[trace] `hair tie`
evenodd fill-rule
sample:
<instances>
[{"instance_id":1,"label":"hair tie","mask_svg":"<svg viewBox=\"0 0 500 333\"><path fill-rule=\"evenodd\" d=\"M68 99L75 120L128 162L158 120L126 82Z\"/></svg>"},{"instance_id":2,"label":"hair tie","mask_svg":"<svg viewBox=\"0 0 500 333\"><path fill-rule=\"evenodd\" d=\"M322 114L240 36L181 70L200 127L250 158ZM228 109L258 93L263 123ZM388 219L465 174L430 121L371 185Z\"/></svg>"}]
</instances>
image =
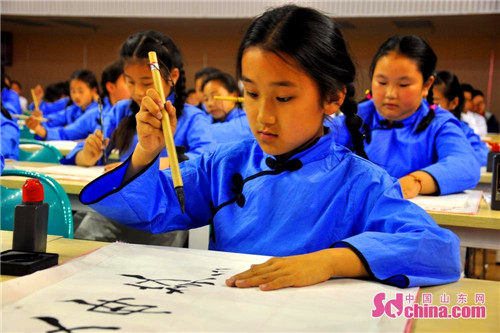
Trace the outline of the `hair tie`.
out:
<instances>
[{"instance_id":1,"label":"hair tie","mask_svg":"<svg viewBox=\"0 0 500 333\"><path fill-rule=\"evenodd\" d=\"M365 90L365 95L366 99L371 100L372 98L371 92L370 89L366 89L368 90Z\"/></svg>"}]
</instances>

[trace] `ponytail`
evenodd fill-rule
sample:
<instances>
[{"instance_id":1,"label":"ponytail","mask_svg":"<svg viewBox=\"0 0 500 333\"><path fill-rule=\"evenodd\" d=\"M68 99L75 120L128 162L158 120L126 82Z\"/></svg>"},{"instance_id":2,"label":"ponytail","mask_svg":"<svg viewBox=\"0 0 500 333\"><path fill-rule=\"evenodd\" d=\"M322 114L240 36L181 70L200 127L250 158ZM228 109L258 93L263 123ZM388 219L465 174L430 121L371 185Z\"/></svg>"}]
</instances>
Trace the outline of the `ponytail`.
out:
<instances>
[{"instance_id":1,"label":"ponytail","mask_svg":"<svg viewBox=\"0 0 500 333\"><path fill-rule=\"evenodd\" d=\"M353 149L356 154L368 160L368 157L364 149L364 136L360 130L363 124L362 118L357 115L357 104L354 98L354 94L355 90L353 84L349 84L347 87L346 96L340 110L345 114L345 123L352 137Z\"/></svg>"}]
</instances>

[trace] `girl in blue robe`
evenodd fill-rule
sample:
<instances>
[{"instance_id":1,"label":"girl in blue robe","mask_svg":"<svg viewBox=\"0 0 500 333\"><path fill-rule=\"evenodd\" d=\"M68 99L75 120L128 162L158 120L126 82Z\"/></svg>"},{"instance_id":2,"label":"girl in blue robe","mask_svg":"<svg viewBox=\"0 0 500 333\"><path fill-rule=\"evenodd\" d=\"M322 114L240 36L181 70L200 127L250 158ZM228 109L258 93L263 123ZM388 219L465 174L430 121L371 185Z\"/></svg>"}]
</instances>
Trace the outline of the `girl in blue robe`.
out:
<instances>
[{"instance_id":1,"label":"girl in blue robe","mask_svg":"<svg viewBox=\"0 0 500 333\"><path fill-rule=\"evenodd\" d=\"M86 138L98 128L100 128L101 116L101 112L97 103L97 107L90 108L73 122L66 126L60 127L47 127L45 137L38 139L53 140L77 140ZM129 98L130 96L128 89L125 84L123 74L123 67L120 62L116 62L107 66L103 71L101 78L101 86L103 90L103 94L101 98L103 118L104 119L114 104L120 100Z\"/></svg>"},{"instance_id":2,"label":"girl in blue robe","mask_svg":"<svg viewBox=\"0 0 500 333\"><path fill-rule=\"evenodd\" d=\"M465 101L464 95L458 79L455 74L447 71L439 71L436 75L436 79L433 88L433 103L451 112L460 122L461 127L468 141L474 150L477 159L481 166L486 166L489 150L487 146L474 132L465 121L460 120Z\"/></svg>"},{"instance_id":3,"label":"girl in blue robe","mask_svg":"<svg viewBox=\"0 0 500 333\"><path fill-rule=\"evenodd\" d=\"M104 118L104 136L100 129L88 136L84 143L79 143L66 157L65 163L86 166L100 164L103 152L109 154L115 148L119 150L120 161L126 160L132 153L137 145L136 120L135 116L139 110L139 105L147 89L154 85L148 60L148 51L143 44L139 44L142 38L150 38L153 44L148 46L158 49L157 54L165 54L164 63L171 63L173 67L165 70L164 76L169 77L167 71L171 72L174 67L176 75L172 77L175 87L171 92L167 92L168 99L176 106L178 120L177 131L174 135L174 141L184 159L193 159L202 154L212 152L215 147L209 127L209 123L202 111L195 107L184 103L186 98L185 83L185 76L180 52L176 47L170 45L170 39L161 41L164 35L154 32L131 35L122 47L120 55L124 65L125 79L132 99L118 101ZM161 153L163 169L169 166L166 150ZM169 56L166 51L171 47L175 55ZM120 163L109 166L110 169Z\"/></svg>"},{"instance_id":4,"label":"girl in blue robe","mask_svg":"<svg viewBox=\"0 0 500 333\"><path fill-rule=\"evenodd\" d=\"M425 211L403 198L398 181L381 168L338 145L330 131L323 127L324 116L333 114L340 109L345 115L357 154L364 155L360 130L361 120L356 114L354 91L355 69L338 26L328 17L312 9L289 5L267 11L251 24L240 45L237 61L238 75L244 84L245 108L254 139L219 146L215 152L181 164L185 195L186 211L182 214L173 186L170 170L159 171L158 154L163 148L160 107L163 103L153 89L148 90L137 115L139 143L131 157L119 167L90 183L80 194L80 200L99 212L123 224L154 233L212 225L210 249L214 250L278 256L230 278L225 284L235 287L258 287L262 290L271 290L290 286L305 286L322 282L334 276L353 277L370 277L375 280L402 287L448 283L459 279L459 240L451 231L438 227ZM175 108L167 101L167 111L175 131Z\"/></svg>"},{"instance_id":5,"label":"girl in blue robe","mask_svg":"<svg viewBox=\"0 0 500 333\"><path fill-rule=\"evenodd\" d=\"M43 112L39 111L35 111L30 119L26 119L26 125L36 133L35 139L48 140L71 140L64 132L62 128L73 123L79 118L88 113L93 113L93 111L98 109L98 105L96 101L98 97L99 91L97 80L94 74L88 70L77 70L71 75L70 84L70 94L73 104L60 111L52 113L46 116L48 122L41 123L34 118L43 116ZM67 132L72 133L71 130Z\"/></svg>"},{"instance_id":6,"label":"girl in blue robe","mask_svg":"<svg viewBox=\"0 0 500 333\"><path fill-rule=\"evenodd\" d=\"M430 108L425 100L434 81L434 73L437 57L427 43L417 36L395 36L390 38L380 47L373 60L370 70L372 81L372 99L360 104L358 113L363 120L363 129L365 136L365 149L369 159L387 171L391 176L399 178L404 196L409 199L419 194L448 194L474 188L480 179L480 166L470 145L464 135L459 121L449 112L441 108ZM333 119L333 128L337 129L337 141L348 147L352 147L350 135L343 127L345 118L341 116Z\"/></svg>"},{"instance_id":7,"label":"girl in blue robe","mask_svg":"<svg viewBox=\"0 0 500 333\"><path fill-rule=\"evenodd\" d=\"M4 158L9 159L13 159L17 160L19 156L19 141L20 131L16 120L12 118L11 114L7 110L2 103L1 109L0 122L0 133L1 139L0 152Z\"/></svg>"},{"instance_id":8,"label":"girl in blue robe","mask_svg":"<svg viewBox=\"0 0 500 333\"><path fill-rule=\"evenodd\" d=\"M203 82L201 88L203 92L204 100L203 104L206 106L209 118L212 123L211 128L213 137L218 144L225 143L247 139L253 137L244 110L238 107L238 103L231 101L216 101L213 96L232 97L238 97L238 91L237 84L229 74L220 71L208 75Z\"/></svg>"}]
</instances>

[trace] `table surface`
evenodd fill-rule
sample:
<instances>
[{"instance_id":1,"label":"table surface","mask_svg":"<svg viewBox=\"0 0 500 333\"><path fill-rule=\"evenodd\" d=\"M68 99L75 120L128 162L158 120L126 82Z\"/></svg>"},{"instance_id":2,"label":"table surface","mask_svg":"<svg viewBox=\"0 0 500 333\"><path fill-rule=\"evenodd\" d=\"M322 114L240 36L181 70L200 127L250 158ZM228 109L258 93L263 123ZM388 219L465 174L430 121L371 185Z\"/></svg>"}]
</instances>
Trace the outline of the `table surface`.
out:
<instances>
[{"instance_id":1,"label":"table surface","mask_svg":"<svg viewBox=\"0 0 500 333\"><path fill-rule=\"evenodd\" d=\"M450 306L457 304L456 299L456 295L460 293L468 294L469 305L474 305L473 295L476 293L485 293L485 297L487 313L487 319L423 319L413 320L411 332L500 332L500 282L468 279L460 279L459 281L450 284L438 286L421 288L420 293L432 293L433 297L433 304L439 304L439 296L446 292L450 297ZM73 239L66 239L59 236L48 236L47 252L54 252L59 254L59 264L99 248L106 245L108 243ZM12 231L0 231L2 251L10 248L12 241ZM16 277L1 275L2 281Z\"/></svg>"}]
</instances>

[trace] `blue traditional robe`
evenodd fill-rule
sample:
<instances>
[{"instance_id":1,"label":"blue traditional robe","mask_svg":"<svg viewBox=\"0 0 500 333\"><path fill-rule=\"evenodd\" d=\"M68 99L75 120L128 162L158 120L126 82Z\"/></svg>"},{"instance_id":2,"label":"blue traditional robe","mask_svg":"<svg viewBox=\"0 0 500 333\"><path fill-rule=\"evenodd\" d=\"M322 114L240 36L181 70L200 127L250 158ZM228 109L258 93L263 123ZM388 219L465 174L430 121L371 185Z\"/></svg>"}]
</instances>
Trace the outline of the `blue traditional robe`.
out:
<instances>
[{"instance_id":1,"label":"blue traditional robe","mask_svg":"<svg viewBox=\"0 0 500 333\"><path fill-rule=\"evenodd\" d=\"M433 177L438 187L438 194L448 194L458 192L475 187L480 179L480 165L471 146L465 137L458 119L448 111L438 107L435 110L435 117L426 129L419 133L414 133L420 121L429 113L429 106L424 99L417 111L407 118L393 123L392 126L388 126L387 122L376 110L373 101L369 100L358 105L358 114L363 120L363 130L366 136L365 145L365 150L370 160L387 171L393 177L400 178L414 171L425 171ZM335 140L348 148L352 147L352 140L345 124L345 116L342 115L333 119L330 125L335 135Z\"/></svg>"},{"instance_id":2,"label":"blue traditional robe","mask_svg":"<svg viewBox=\"0 0 500 333\"><path fill-rule=\"evenodd\" d=\"M48 103L42 100L39 105L39 110L43 112L44 116L46 116L55 112L61 111L61 110L65 109L69 102L70 97L64 97L52 103ZM34 105L32 102L29 106L29 109L32 110L34 109Z\"/></svg>"},{"instance_id":3,"label":"blue traditional robe","mask_svg":"<svg viewBox=\"0 0 500 333\"><path fill-rule=\"evenodd\" d=\"M352 153L334 142L331 134L319 138L317 143L284 161L264 153L255 139L219 146L214 154L206 154L196 159L183 162L180 166L184 184L186 213L182 213L173 187L170 169L160 171L158 158L127 182L122 182L130 160L86 186L80 194L80 200L107 217L129 226L155 233L213 225L209 248L213 250L276 256L288 256L308 253L332 247L348 247L358 254L372 278L383 282L402 287L440 284L456 281L460 275L459 239L450 231L439 227L425 211L409 201L403 199L399 182L382 169Z\"/></svg>"},{"instance_id":4,"label":"blue traditional robe","mask_svg":"<svg viewBox=\"0 0 500 333\"><path fill-rule=\"evenodd\" d=\"M92 110L98 106L97 102L94 101L87 107L85 111L82 108L75 104L70 105L64 109L50 114L45 117L50 121L42 124L46 129L52 127L58 127L65 126L72 123L88 110Z\"/></svg>"},{"instance_id":5,"label":"blue traditional robe","mask_svg":"<svg viewBox=\"0 0 500 333\"><path fill-rule=\"evenodd\" d=\"M485 142L481 141L480 137L476 134L474 132L465 121L460 121L462 129L467 139L471 145L475 153L477 159L481 166L487 166L487 161L489 150Z\"/></svg>"},{"instance_id":6,"label":"blue traditional robe","mask_svg":"<svg viewBox=\"0 0 500 333\"><path fill-rule=\"evenodd\" d=\"M0 114L0 131L1 141L0 152L5 158L10 159L18 159L19 155L19 143L20 131L16 120L11 120L6 117L2 114Z\"/></svg>"},{"instance_id":7,"label":"blue traditional robe","mask_svg":"<svg viewBox=\"0 0 500 333\"><path fill-rule=\"evenodd\" d=\"M238 108L234 108L227 116L224 122L217 122L213 123L210 127L214 138L216 143L221 144L253 138L246 115L245 111Z\"/></svg>"},{"instance_id":8,"label":"blue traditional robe","mask_svg":"<svg viewBox=\"0 0 500 333\"><path fill-rule=\"evenodd\" d=\"M3 88L1 94L1 96L2 104L7 111L12 114L22 114L22 110L19 99L19 95L13 90L7 88Z\"/></svg>"},{"instance_id":9,"label":"blue traditional robe","mask_svg":"<svg viewBox=\"0 0 500 333\"><path fill-rule=\"evenodd\" d=\"M46 135L45 140L74 140L85 139L88 135L93 133L98 128L100 128L100 111L98 105L93 103L83 114L71 123L65 126L57 127L46 127ZM106 97L102 106L103 120L111 109L111 105ZM37 136L35 138L41 140L43 139Z\"/></svg>"},{"instance_id":10,"label":"blue traditional robe","mask_svg":"<svg viewBox=\"0 0 500 333\"><path fill-rule=\"evenodd\" d=\"M186 155L190 160L202 154L211 152L215 149L209 123L202 111L191 105L185 104L182 114L177 121L177 126L174 135L174 141L176 146L184 146L186 150ZM104 134L105 138L111 138L113 132L124 118L132 114L131 104L132 100L128 99L117 102L107 114L104 120ZM138 142L137 134L135 134L128 150L120 152L120 161L126 160L133 152ZM84 148L84 142L80 143L68 154L64 163L73 164L77 153ZM167 157L166 149L164 149L160 156Z\"/></svg>"}]
</instances>

